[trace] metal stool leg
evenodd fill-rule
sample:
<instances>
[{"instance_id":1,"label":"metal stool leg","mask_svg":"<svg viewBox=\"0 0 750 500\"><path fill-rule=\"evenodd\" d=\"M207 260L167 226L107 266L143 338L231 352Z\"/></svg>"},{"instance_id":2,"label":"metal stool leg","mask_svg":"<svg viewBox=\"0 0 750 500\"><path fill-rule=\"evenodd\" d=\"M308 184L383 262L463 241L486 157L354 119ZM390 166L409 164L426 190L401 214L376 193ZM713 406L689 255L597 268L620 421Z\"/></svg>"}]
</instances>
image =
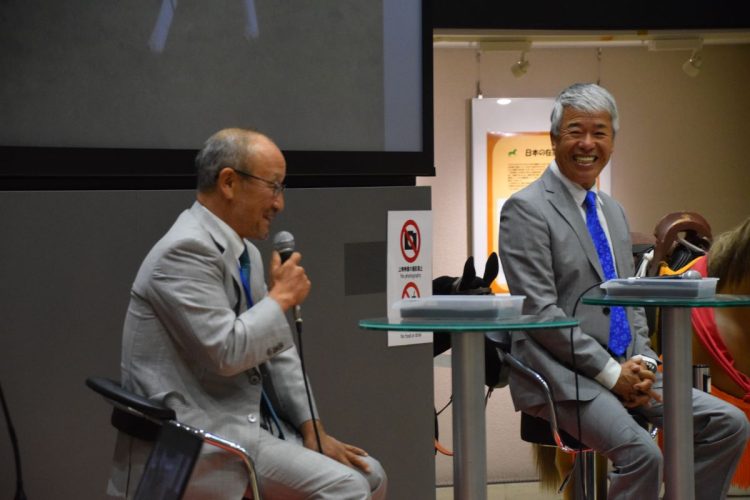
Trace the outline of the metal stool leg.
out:
<instances>
[{"instance_id":1,"label":"metal stool leg","mask_svg":"<svg viewBox=\"0 0 750 500\"><path fill-rule=\"evenodd\" d=\"M570 472L565 484L561 489L565 487L568 483L572 482L573 496L574 500L606 500L607 495L606 488L606 475L601 474L606 471L607 462L605 458L599 456L593 451L584 451L576 454L574 466Z\"/></svg>"}]
</instances>

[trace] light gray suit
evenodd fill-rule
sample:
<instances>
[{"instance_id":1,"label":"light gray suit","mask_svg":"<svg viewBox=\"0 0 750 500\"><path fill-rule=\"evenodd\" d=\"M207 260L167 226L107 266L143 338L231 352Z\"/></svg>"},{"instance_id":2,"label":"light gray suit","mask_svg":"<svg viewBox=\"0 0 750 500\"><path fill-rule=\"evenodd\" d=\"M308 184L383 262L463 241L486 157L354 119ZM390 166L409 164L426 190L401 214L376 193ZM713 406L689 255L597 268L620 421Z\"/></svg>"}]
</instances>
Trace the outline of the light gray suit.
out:
<instances>
[{"instance_id":1,"label":"light gray suit","mask_svg":"<svg viewBox=\"0 0 750 500\"><path fill-rule=\"evenodd\" d=\"M524 312L548 317L571 316L577 300L582 293L605 278L580 209L561 180L548 168L539 179L514 195L503 206L500 221L500 257L511 294L525 295ZM612 357L607 348L609 329L609 309L579 304L574 315L581 323L572 333L578 384L583 442L604 454L614 463L615 471L611 475L610 498L657 498L660 481L661 453L645 431L636 424L617 397L594 379ZM748 425L744 416L732 406L694 390L696 498L715 499L726 493L734 469L747 439ZM573 435L578 435L576 408L576 382L571 360L570 329L514 333L512 351L515 356L542 374L551 385L558 409L561 427ZM625 277L634 275L629 227L622 206L601 191L602 208L609 230L618 276ZM511 393L516 409L547 418L549 414L538 386L512 372L510 383ZM649 343L647 325L642 308L627 308L632 339L623 360L638 353L658 360ZM650 408L638 410L648 419L661 427L663 406L654 402ZM654 388L661 391L661 375Z\"/></svg>"},{"instance_id":2,"label":"light gray suit","mask_svg":"<svg viewBox=\"0 0 750 500\"><path fill-rule=\"evenodd\" d=\"M256 464L264 493L273 497L296 498L368 498L371 485L378 486L385 481L382 469L374 459L370 459L373 473L367 477L325 456L302 447L294 430L310 417L300 362L284 312L276 301L267 296L260 253L251 243L244 241L249 252L251 272L250 287L254 304L249 308L240 280L238 260L226 250L230 246L216 222L196 201L191 209L182 213L169 231L153 248L145 259L134 282L123 331L122 383L125 388L174 408L180 421L209 431L236 442L248 450ZM185 498L240 499L248 479L240 462L214 447L205 446L195 469ZM133 495L149 449L144 443L120 433L115 456L115 469L109 491L111 495ZM261 427L261 391L264 385L278 414L291 428L286 429L287 440L281 441ZM359 488L359 497L351 493Z\"/></svg>"}]
</instances>

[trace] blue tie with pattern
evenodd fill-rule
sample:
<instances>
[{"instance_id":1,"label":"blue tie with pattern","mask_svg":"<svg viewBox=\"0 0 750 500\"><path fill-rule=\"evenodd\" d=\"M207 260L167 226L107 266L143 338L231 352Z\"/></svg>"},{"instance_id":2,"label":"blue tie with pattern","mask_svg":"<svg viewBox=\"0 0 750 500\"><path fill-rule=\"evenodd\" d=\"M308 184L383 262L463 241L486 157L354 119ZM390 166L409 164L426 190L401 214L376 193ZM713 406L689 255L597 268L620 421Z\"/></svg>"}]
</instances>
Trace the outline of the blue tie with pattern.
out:
<instances>
[{"instance_id":1,"label":"blue tie with pattern","mask_svg":"<svg viewBox=\"0 0 750 500\"><path fill-rule=\"evenodd\" d=\"M596 250L605 278L608 280L617 278L617 273L614 264L614 259L607 238L598 218L596 202L596 192L588 191L585 198L586 220L587 226ZM611 307L609 347L610 351L619 356L624 354L631 340L631 335L625 308L618 306Z\"/></svg>"},{"instance_id":2,"label":"blue tie with pattern","mask_svg":"<svg viewBox=\"0 0 750 500\"><path fill-rule=\"evenodd\" d=\"M246 247L239 258L240 266L240 275L242 284L246 297L248 304L248 310L253 304L249 284L250 270L249 255Z\"/></svg>"}]
</instances>

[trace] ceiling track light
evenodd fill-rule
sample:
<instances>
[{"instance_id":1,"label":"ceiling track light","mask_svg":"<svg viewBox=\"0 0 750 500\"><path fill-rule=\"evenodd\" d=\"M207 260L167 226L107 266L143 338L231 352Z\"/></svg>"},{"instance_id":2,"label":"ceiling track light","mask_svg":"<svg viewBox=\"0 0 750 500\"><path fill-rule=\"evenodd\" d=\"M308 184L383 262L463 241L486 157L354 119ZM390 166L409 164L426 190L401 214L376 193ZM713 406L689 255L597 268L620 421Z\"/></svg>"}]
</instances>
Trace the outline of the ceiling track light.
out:
<instances>
[{"instance_id":1,"label":"ceiling track light","mask_svg":"<svg viewBox=\"0 0 750 500\"><path fill-rule=\"evenodd\" d=\"M688 60L683 63L682 68L683 72L691 77L696 77L700 72L703 61L702 54L703 40L700 36L695 38L680 39L676 38L658 38L649 41L648 49L652 51L681 50L690 50L691 54Z\"/></svg>"},{"instance_id":2,"label":"ceiling track light","mask_svg":"<svg viewBox=\"0 0 750 500\"><path fill-rule=\"evenodd\" d=\"M700 72L701 67L703 63L702 53L701 49L694 49L689 59L682 64L682 69L688 76L692 77L696 77Z\"/></svg>"},{"instance_id":3,"label":"ceiling track light","mask_svg":"<svg viewBox=\"0 0 750 500\"><path fill-rule=\"evenodd\" d=\"M514 63L510 68L513 75L517 78L522 77L527 71L530 64L528 60L526 60L525 56L526 52L522 50L519 60Z\"/></svg>"}]
</instances>

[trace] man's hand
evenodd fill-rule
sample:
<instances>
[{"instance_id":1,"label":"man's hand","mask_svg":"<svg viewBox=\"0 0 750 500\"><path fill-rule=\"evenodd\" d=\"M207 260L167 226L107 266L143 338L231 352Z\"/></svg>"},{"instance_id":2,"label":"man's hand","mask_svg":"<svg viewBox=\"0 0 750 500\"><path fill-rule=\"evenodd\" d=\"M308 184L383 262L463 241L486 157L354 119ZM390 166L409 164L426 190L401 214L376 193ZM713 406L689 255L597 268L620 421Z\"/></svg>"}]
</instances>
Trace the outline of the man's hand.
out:
<instances>
[{"instance_id":1,"label":"man's hand","mask_svg":"<svg viewBox=\"0 0 750 500\"><path fill-rule=\"evenodd\" d=\"M635 407L643 405L648 405L650 400L662 402L662 395L650 389L656 380L656 374L649 369L644 361L638 359L633 361L641 368L638 373L641 379L641 381L633 386L637 395L637 400L634 406L625 406L630 407Z\"/></svg>"},{"instance_id":2,"label":"man's hand","mask_svg":"<svg viewBox=\"0 0 750 500\"><path fill-rule=\"evenodd\" d=\"M303 438L303 443L305 447L313 450L318 451L318 446L313 425L317 424L323 454L343 464L360 469L365 472L369 472L369 465L359 457L368 456L367 452L360 448L339 441L326 433L321 422L309 420L300 425L300 432Z\"/></svg>"},{"instance_id":3,"label":"man's hand","mask_svg":"<svg viewBox=\"0 0 750 500\"><path fill-rule=\"evenodd\" d=\"M646 368L646 366L639 360L631 360L621 363L621 374L612 390L617 395L622 399L623 405L627 408L633 408L648 405L651 399L661 402L661 396L651 389L656 379L655 374Z\"/></svg>"},{"instance_id":4,"label":"man's hand","mask_svg":"<svg viewBox=\"0 0 750 500\"><path fill-rule=\"evenodd\" d=\"M282 265L280 256L278 252L274 251L272 255L270 270L270 285L269 296L276 300L285 312L294 306L302 303L310 292L311 284L304 270L299 264L301 260L301 254L295 251Z\"/></svg>"}]
</instances>

